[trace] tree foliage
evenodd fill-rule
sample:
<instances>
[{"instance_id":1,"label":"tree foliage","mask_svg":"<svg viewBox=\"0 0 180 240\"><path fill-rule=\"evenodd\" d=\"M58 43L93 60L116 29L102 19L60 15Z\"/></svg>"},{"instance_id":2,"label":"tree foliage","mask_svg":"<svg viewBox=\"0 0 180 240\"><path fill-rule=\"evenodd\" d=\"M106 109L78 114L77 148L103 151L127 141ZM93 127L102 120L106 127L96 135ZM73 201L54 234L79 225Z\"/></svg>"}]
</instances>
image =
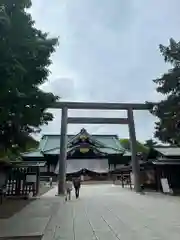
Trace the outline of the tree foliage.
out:
<instances>
[{"instance_id":1,"label":"tree foliage","mask_svg":"<svg viewBox=\"0 0 180 240\"><path fill-rule=\"evenodd\" d=\"M179 125L180 117L180 61L180 42L176 42L174 39L170 39L169 46L160 45L160 51L164 58L165 62L171 65L171 69L160 77L153 81L158 85L156 89L158 93L161 93L164 98L156 104L152 103L148 103L151 109L151 113L160 119L155 123L155 137L164 142L172 144L180 144L180 128L179 130L180 124Z\"/></svg>"},{"instance_id":2,"label":"tree foliage","mask_svg":"<svg viewBox=\"0 0 180 240\"><path fill-rule=\"evenodd\" d=\"M145 146L141 143L138 141L136 143L136 151L139 152L143 153L147 153L149 152L149 148ZM130 140L128 139L120 139L120 142L123 147L124 148L129 151L131 151L130 142Z\"/></svg>"},{"instance_id":3,"label":"tree foliage","mask_svg":"<svg viewBox=\"0 0 180 240\"><path fill-rule=\"evenodd\" d=\"M50 57L58 43L58 38L49 38L48 34L43 32L35 27L34 22L31 16L26 10L31 7L31 0L0 0L0 82L0 149L7 149L18 146L21 147L25 146L30 134L40 131L40 126L47 123L53 119L53 115L45 110L59 98L51 93L44 92L38 87L47 80L49 73L48 67L51 63Z\"/></svg>"}]
</instances>

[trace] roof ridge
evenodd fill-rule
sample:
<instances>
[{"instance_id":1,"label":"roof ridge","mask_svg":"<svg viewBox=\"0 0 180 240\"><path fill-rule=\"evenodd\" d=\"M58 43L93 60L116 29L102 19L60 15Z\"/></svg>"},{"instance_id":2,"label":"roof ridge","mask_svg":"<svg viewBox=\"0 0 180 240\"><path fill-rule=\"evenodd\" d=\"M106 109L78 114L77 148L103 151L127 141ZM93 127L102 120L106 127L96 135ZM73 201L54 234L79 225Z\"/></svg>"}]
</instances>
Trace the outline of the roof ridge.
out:
<instances>
[{"instance_id":1,"label":"roof ridge","mask_svg":"<svg viewBox=\"0 0 180 240\"><path fill-rule=\"evenodd\" d=\"M114 136L112 137L117 137L118 139L118 135L116 134L88 134L92 136L98 136L111 137ZM44 134L43 133L42 138L46 136L48 137L49 136L59 137L62 135L60 134ZM79 134L67 134L67 136L76 136Z\"/></svg>"}]
</instances>

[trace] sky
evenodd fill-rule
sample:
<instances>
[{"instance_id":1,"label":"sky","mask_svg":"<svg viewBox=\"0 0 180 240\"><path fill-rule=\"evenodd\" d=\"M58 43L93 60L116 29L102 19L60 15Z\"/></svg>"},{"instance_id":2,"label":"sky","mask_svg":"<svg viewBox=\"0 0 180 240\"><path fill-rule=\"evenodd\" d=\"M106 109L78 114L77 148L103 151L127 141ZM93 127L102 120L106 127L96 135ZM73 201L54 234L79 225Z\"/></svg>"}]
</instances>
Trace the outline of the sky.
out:
<instances>
[{"instance_id":1,"label":"sky","mask_svg":"<svg viewBox=\"0 0 180 240\"><path fill-rule=\"evenodd\" d=\"M36 21L36 26L53 37L59 36L60 43L52 57L52 64L50 68L51 73L48 81L41 87L46 91L51 91L61 97L61 101L65 100L69 101L132 102L158 101L161 97L155 91L155 85L152 80L162 75L168 68L159 52L159 44L167 45L171 37L178 41L180 40L180 30L179 32L180 20L179 10L180 0L87 0L55 0L51 1L47 0L33 0L31 11L33 19ZM120 138L129 138L128 127L124 125L68 125L68 133L77 133L84 126L90 133L99 134L118 134ZM138 140L143 141L153 137L155 118L147 111L135 111L134 113L136 128L136 136ZM77 111L69 111L69 116L117 117L122 117L126 116L126 112L122 111ZM60 134L61 110L51 110L54 115L54 121L47 126L42 126L42 134Z\"/></svg>"}]
</instances>

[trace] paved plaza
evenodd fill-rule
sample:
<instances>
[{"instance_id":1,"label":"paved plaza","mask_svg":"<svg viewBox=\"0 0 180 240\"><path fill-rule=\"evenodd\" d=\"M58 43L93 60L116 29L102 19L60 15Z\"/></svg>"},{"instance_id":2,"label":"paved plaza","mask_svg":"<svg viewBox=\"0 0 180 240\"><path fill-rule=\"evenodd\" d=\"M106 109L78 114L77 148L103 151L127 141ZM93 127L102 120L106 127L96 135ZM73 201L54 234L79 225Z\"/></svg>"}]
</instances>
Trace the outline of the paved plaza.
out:
<instances>
[{"instance_id":1,"label":"paved plaza","mask_svg":"<svg viewBox=\"0 0 180 240\"><path fill-rule=\"evenodd\" d=\"M24 209L17 215L10 219L8 224L0 222L0 234L6 236L11 232L11 235L22 236L26 234L29 236L37 235L39 240L44 233L43 240L113 240L117 239L124 240L180 240L180 199L177 197L173 197L155 193L150 193L143 195L139 195L128 189L123 189L119 186L114 186L110 184L95 185L95 184L82 186L80 199L76 200L74 196L71 201L67 202L61 197L55 197L57 190L57 186L42 196L40 200L35 201Z\"/></svg>"},{"instance_id":2,"label":"paved plaza","mask_svg":"<svg viewBox=\"0 0 180 240\"><path fill-rule=\"evenodd\" d=\"M79 200L73 199L69 202L65 203L63 207L58 210L56 214L51 220L46 228L43 240L62 240L93 240L113 240L117 239L124 240L180 240L180 202L179 198L167 196L161 194L151 193L144 195L137 194L127 189L123 189L119 186L114 186L110 185L90 185L82 187L81 196ZM45 195L50 198L50 194L55 195L56 188Z\"/></svg>"}]
</instances>

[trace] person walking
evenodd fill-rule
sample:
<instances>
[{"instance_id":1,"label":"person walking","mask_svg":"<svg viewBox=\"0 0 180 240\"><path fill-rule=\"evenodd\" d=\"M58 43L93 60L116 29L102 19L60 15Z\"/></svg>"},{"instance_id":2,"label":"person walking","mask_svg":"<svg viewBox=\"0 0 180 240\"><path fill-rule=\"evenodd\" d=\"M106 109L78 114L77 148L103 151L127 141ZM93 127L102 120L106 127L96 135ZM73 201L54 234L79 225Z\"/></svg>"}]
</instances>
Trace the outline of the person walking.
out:
<instances>
[{"instance_id":1,"label":"person walking","mask_svg":"<svg viewBox=\"0 0 180 240\"><path fill-rule=\"evenodd\" d=\"M79 198L79 194L81 185L81 181L80 178L75 178L73 182L73 184L74 186L76 199Z\"/></svg>"},{"instance_id":2,"label":"person walking","mask_svg":"<svg viewBox=\"0 0 180 240\"><path fill-rule=\"evenodd\" d=\"M115 186L116 180L116 176L114 175L112 177L113 183Z\"/></svg>"},{"instance_id":3,"label":"person walking","mask_svg":"<svg viewBox=\"0 0 180 240\"><path fill-rule=\"evenodd\" d=\"M49 178L49 184L51 188L53 184L52 177Z\"/></svg>"},{"instance_id":4,"label":"person walking","mask_svg":"<svg viewBox=\"0 0 180 240\"><path fill-rule=\"evenodd\" d=\"M69 180L67 180L66 183L66 192L65 201L70 200L71 200L71 194L73 186L72 182Z\"/></svg>"}]
</instances>

